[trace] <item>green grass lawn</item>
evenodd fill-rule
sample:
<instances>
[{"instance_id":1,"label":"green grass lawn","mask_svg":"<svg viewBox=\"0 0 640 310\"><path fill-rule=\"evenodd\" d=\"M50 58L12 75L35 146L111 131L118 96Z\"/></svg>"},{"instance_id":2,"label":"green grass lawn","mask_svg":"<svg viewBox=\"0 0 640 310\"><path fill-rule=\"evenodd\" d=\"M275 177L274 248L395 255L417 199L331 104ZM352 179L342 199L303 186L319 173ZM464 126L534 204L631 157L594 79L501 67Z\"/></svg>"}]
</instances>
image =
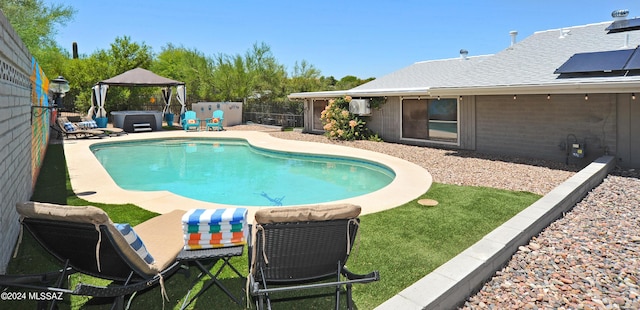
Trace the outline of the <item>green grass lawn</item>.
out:
<instances>
[{"instance_id":1,"label":"green grass lawn","mask_svg":"<svg viewBox=\"0 0 640 310\"><path fill-rule=\"evenodd\" d=\"M414 201L390 210L361 216L360 235L347 265L352 272L367 273L373 270L380 270L381 280L370 284L354 285L353 292L354 303L358 309L372 309L410 285L476 242L492 230L537 200L541 196L526 192L516 192L480 187L459 186L434 183L429 191ZM50 145L32 199L36 201L75 205L94 205L105 210L114 222L127 222L135 225L157 215L134 205L113 205L90 203L76 196L72 191L67 175L64 153L61 145ZM55 270L59 264L38 246L26 233L17 256L9 263L8 274L30 273ZM191 267L191 278L177 274L164 281L171 301L163 303L166 309L179 309L182 301L197 274L196 268ZM324 296L332 291L303 291L322 296L308 299L295 299L299 294L285 295L293 300L277 303L275 307L281 309L324 309L332 307L333 296ZM191 305L189 309L241 309L216 287L212 287ZM131 309L162 309L163 305L159 288L156 287L136 296L131 305ZM91 300L85 297L67 296L60 309L109 309L104 300ZM222 275L223 283L244 300L244 279L240 279L227 269ZM246 249L243 256L234 258L230 261L244 274L248 273ZM422 198L429 198L440 202L436 207L421 206L416 201ZM99 281L87 276L74 276L71 283ZM34 309L34 305L26 302L12 304L16 308ZM196 289L202 286L201 282L194 285Z\"/></svg>"}]
</instances>

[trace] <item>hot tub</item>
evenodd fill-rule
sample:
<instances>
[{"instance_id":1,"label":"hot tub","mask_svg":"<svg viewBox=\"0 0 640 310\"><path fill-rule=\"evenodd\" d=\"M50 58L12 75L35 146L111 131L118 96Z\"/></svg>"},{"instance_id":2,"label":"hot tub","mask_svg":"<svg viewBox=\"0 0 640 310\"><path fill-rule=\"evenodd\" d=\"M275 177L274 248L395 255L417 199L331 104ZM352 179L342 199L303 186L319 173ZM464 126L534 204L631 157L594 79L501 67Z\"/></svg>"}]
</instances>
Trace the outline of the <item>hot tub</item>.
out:
<instances>
[{"instance_id":1,"label":"hot tub","mask_svg":"<svg viewBox=\"0 0 640 310\"><path fill-rule=\"evenodd\" d=\"M136 132L136 129L145 128L149 128L153 131L162 130L162 112L158 111L112 111L111 114L113 117L113 126L120 128L127 132ZM144 126L148 123L148 127Z\"/></svg>"}]
</instances>

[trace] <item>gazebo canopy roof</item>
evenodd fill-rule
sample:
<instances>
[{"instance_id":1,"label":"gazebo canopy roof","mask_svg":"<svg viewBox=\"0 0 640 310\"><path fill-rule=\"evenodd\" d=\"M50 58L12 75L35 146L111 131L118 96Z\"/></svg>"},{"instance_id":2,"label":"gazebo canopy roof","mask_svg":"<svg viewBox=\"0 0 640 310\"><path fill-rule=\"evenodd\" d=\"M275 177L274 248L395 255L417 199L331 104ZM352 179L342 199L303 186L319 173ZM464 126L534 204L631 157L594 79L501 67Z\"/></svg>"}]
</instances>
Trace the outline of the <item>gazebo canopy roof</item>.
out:
<instances>
[{"instance_id":1,"label":"gazebo canopy roof","mask_svg":"<svg viewBox=\"0 0 640 310\"><path fill-rule=\"evenodd\" d=\"M135 68L113 77L99 82L96 84L104 84L112 86L170 86L185 85L185 83L160 76L148 70L141 68Z\"/></svg>"}]
</instances>

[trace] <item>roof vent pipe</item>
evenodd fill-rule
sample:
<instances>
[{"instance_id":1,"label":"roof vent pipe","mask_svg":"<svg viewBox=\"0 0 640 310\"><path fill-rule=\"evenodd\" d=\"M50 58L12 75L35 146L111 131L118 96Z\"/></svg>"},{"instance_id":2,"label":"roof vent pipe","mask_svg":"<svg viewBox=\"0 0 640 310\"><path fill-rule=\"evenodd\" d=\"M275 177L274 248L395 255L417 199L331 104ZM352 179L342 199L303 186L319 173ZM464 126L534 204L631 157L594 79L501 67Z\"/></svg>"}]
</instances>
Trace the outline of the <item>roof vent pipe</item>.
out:
<instances>
[{"instance_id":1,"label":"roof vent pipe","mask_svg":"<svg viewBox=\"0 0 640 310\"><path fill-rule=\"evenodd\" d=\"M509 33L511 37L511 45L510 45L511 47L516 44L516 39L518 32L516 31L510 31Z\"/></svg>"},{"instance_id":2,"label":"roof vent pipe","mask_svg":"<svg viewBox=\"0 0 640 310\"><path fill-rule=\"evenodd\" d=\"M626 33L625 37L624 46L623 44L622 48L628 48L630 43L630 34L628 33Z\"/></svg>"},{"instance_id":3,"label":"roof vent pipe","mask_svg":"<svg viewBox=\"0 0 640 310\"><path fill-rule=\"evenodd\" d=\"M611 17L612 15L614 21L625 20L629 13L629 10L625 9L621 9L619 10L615 10L611 13Z\"/></svg>"},{"instance_id":4,"label":"roof vent pipe","mask_svg":"<svg viewBox=\"0 0 640 310\"><path fill-rule=\"evenodd\" d=\"M468 51L464 49L461 49L459 53L460 53L460 58L466 60L468 55Z\"/></svg>"}]
</instances>

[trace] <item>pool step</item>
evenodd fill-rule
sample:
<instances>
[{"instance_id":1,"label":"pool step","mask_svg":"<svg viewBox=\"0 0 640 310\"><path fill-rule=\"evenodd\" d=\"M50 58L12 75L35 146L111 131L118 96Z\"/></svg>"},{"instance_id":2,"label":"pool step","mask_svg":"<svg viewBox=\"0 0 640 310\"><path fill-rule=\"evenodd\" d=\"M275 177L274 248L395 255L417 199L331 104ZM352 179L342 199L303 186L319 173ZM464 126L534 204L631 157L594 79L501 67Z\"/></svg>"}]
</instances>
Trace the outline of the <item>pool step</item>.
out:
<instances>
[{"instance_id":1,"label":"pool step","mask_svg":"<svg viewBox=\"0 0 640 310\"><path fill-rule=\"evenodd\" d=\"M133 126L133 131L136 132L143 132L152 131L152 129L150 125L150 123L134 123Z\"/></svg>"}]
</instances>

